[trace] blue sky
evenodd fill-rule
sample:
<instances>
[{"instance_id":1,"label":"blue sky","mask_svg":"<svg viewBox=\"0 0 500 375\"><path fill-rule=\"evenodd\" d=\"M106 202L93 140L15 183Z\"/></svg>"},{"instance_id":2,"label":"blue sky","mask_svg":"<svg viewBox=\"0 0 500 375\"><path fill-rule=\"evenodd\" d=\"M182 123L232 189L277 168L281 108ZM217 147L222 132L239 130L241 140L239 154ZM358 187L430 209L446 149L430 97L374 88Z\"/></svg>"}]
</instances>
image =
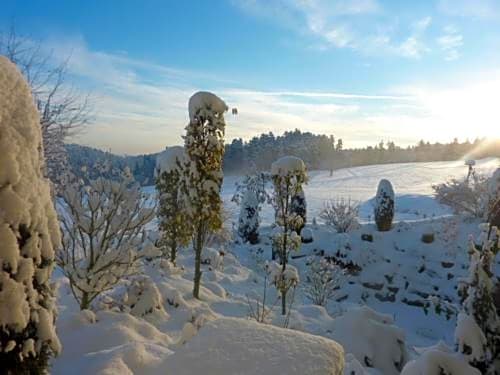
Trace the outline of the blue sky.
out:
<instances>
[{"instance_id":1,"label":"blue sky","mask_svg":"<svg viewBox=\"0 0 500 375\"><path fill-rule=\"evenodd\" d=\"M187 121L187 100L192 93L200 89L214 91L240 112L237 116L227 115L227 138L242 137L247 139L262 132L272 131L278 133L295 128L342 137L347 146L356 147L388 139L407 146L423 138L433 141L500 134L500 17L500 0L432 0L424 1L352 0L289 0L97 1L71 1L7 0L0 15L0 29L6 29L14 22L18 32L43 41L46 49L53 51L55 61L71 56L69 68L72 78L78 86L93 93L96 110L95 123L79 136L78 142L122 153L139 153L157 151L168 145L181 144L183 129Z\"/></svg>"}]
</instances>

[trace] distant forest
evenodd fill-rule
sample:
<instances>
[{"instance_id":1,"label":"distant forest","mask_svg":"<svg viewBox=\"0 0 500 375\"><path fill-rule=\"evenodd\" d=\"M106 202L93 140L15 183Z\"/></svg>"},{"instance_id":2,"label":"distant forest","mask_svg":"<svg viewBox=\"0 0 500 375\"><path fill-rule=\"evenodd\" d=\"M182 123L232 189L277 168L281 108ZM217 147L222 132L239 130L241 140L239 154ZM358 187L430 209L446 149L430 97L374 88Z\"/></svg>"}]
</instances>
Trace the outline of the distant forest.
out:
<instances>
[{"instance_id":1,"label":"distant forest","mask_svg":"<svg viewBox=\"0 0 500 375\"><path fill-rule=\"evenodd\" d=\"M422 140L416 146L400 147L391 141L386 142L382 141L375 145L357 149L345 149L341 138L337 139L333 136L319 135L295 130L276 136L272 133L262 134L246 142L241 139L234 139L230 144L226 144L226 150L224 158L224 174L244 174L255 170L260 171L269 170L272 162L282 156L291 155L302 158L310 170L323 169L332 170L341 168L377 164L413 162L444 161L458 160L464 157L474 159L494 156L500 158L500 141L490 142L478 139L472 142L468 141L462 143L455 139L450 143L430 143ZM90 167L101 161L105 160L113 166L119 168L129 167L136 180L143 185L150 185L154 183L154 170L157 153L134 156L120 156L92 148L68 143L67 149L72 170L77 177L81 172L83 167ZM98 172L91 169L87 171L91 178L97 177Z\"/></svg>"}]
</instances>

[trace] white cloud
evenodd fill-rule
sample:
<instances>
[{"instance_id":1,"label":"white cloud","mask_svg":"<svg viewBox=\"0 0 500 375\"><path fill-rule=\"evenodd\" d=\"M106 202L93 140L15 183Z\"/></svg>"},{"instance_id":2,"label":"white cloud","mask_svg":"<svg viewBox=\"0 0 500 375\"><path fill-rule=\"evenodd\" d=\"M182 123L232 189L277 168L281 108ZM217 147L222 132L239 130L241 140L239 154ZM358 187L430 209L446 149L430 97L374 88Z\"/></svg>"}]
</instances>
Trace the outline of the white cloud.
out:
<instances>
[{"instance_id":1,"label":"white cloud","mask_svg":"<svg viewBox=\"0 0 500 375\"><path fill-rule=\"evenodd\" d=\"M232 1L243 10L252 14L270 19L274 22L279 22L304 35L313 35L320 40L319 50L324 50L330 47L351 49L366 55L392 55L419 60L429 50L424 40L424 35L431 22L431 17L423 17L412 24L405 30L396 30L400 33L408 35L399 42L394 30L379 31L379 24L385 24L387 15L379 3L375 0L303 0L299 1L289 0L241 0L243 1Z\"/></svg>"},{"instance_id":2,"label":"white cloud","mask_svg":"<svg viewBox=\"0 0 500 375\"><path fill-rule=\"evenodd\" d=\"M438 6L439 9L444 13L452 16L465 17L469 18L470 17L481 19L496 19L500 18L500 3L496 0L440 0Z\"/></svg>"},{"instance_id":3,"label":"white cloud","mask_svg":"<svg viewBox=\"0 0 500 375\"><path fill-rule=\"evenodd\" d=\"M454 26L446 26L443 30L443 34L437 38L437 42L443 52L444 52L446 60L450 61L458 59L460 56L459 50L463 43L463 37Z\"/></svg>"}]
</instances>

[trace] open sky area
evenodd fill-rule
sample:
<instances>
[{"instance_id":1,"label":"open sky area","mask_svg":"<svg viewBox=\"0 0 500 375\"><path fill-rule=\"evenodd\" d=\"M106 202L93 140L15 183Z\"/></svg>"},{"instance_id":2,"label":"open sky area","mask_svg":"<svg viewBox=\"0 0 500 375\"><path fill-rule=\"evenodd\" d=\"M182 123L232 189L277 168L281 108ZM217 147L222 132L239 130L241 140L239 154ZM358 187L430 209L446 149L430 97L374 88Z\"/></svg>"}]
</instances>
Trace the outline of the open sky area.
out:
<instances>
[{"instance_id":1,"label":"open sky area","mask_svg":"<svg viewBox=\"0 0 500 375\"><path fill-rule=\"evenodd\" d=\"M0 15L0 29L5 31L14 24L17 32L43 42L44 48L53 52L54 62L70 58L68 67L71 79L78 88L92 93L95 109L95 119L76 140L80 143L121 153L135 154L159 151L168 145L183 144L181 136L188 121L187 102L191 94L199 90L213 91L238 110L238 116L227 115L227 140L239 137L248 139L263 132L279 133L294 129L334 135L344 139L345 147L358 147L388 139L405 146L421 140L442 141L500 135L500 0L427 0L417 1L371 0L215 0L170 1L166 0L75 1L3 0Z\"/></svg>"}]
</instances>

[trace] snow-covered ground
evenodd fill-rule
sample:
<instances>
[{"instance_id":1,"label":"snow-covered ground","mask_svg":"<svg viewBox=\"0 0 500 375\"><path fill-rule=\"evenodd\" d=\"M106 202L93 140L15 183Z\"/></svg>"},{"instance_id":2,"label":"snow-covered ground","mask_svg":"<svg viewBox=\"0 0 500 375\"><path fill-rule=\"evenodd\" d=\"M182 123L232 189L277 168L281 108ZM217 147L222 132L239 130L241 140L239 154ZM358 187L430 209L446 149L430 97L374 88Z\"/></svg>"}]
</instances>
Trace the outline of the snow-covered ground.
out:
<instances>
[{"instance_id":1,"label":"snow-covered ground","mask_svg":"<svg viewBox=\"0 0 500 375\"><path fill-rule=\"evenodd\" d=\"M156 287L160 301L150 313L140 317L121 311L119 302L127 289L128 280L109 295L115 299L103 299L97 307L106 308L96 312L79 312L65 279L58 274L54 276L59 285L59 317L57 325L64 352L53 363L53 374L167 374L171 373L238 374L339 374L345 352L346 367L350 370L369 365L371 374L398 374L401 365L415 355L414 347L435 345L440 339L451 346L458 302L456 290L457 279L467 274L467 236L478 233L478 221L467 221L453 215L448 208L440 205L433 199L431 185L453 177L463 177L467 171L462 162L381 165L338 170L330 177L329 172L312 171L305 191L308 204L308 221L318 215L326 198L350 197L361 202L361 217L366 223L350 234L338 234L331 228L321 224L315 227L309 224L314 240L292 255L290 264L298 269L301 280L295 294L292 312L286 320L276 306L267 319L275 328L249 319L251 306L254 310L264 291L264 261L271 259L270 226L273 215L271 207L264 207L260 244L251 246L235 242L226 245L223 265L214 266L217 250L206 250L204 257L213 264L203 266L201 301L191 298L194 258L189 248L180 252L176 270L156 261L145 265L144 274ZM331 256L356 265L351 273L347 273L335 297L324 307L315 306L305 297L304 288L309 259L317 259L321 255ZM390 179L396 192L396 224L390 232L378 232L370 221L371 201L381 178ZM237 177L229 177L224 180L223 197L234 221L237 217L237 206L230 202ZM447 302L450 314L437 315L428 303L433 296ZM478 161L478 170L487 174L500 165L497 159ZM277 295L272 286L267 288L268 307L274 304ZM422 233L435 234L435 242L428 244L421 241ZM290 330L282 330L286 324Z\"/></svg>"}]
</instances>

